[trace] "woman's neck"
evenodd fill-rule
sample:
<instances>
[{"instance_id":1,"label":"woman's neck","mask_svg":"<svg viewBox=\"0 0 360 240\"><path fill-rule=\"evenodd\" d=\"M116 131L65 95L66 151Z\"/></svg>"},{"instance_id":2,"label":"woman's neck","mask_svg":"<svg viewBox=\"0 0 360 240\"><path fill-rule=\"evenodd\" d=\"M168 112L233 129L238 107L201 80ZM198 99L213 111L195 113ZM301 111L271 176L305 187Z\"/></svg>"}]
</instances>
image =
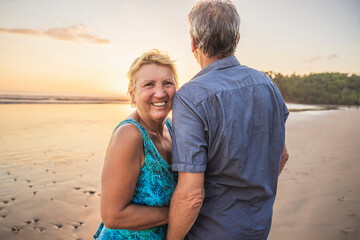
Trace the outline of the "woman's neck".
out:
<instances>
[{"instance_id":1,"label":"woman's neck","mask_svg":"<svg viewBox=\"0 0 360 240\"><path fill-rule=\"evenodd\" d=\"M146 117L141 117L141 116L136 110L130 117L137 121L140 125L144 127L146 131L150 134L158 135L162 136L164 131L165 118L162 122L160 122L152 121L145 118Z\"/></svg>"}]
</instances>

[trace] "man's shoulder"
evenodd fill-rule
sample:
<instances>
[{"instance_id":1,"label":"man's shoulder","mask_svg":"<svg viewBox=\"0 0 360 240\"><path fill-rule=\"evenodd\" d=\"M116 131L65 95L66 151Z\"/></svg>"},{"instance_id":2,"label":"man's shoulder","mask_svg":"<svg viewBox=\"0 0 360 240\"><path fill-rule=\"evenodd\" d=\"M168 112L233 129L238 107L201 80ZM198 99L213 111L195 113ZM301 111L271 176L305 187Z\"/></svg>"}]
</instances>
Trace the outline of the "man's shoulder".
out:
<instances>
[{"instance_id":1,"label":"man's shoulder","mask_svg":"<svg viewBox=\"0 0 360 240\"><path fill-rule=\"evenodd\" d=\"M234 71L239 71L240 74L242 78L247 78L251 77L254 81L259 81L266 80L266 81L270 79L265 73L259 70L249 67L245 65L242 65Z\"/></svg>"},{"instance_id":2,"label":"man's shoulder","mask_svg":"<svg viewBox=\"0 0 360 240\"><path fill-rule=\"evenodd\" d=\"M272 82L268 76L263 72L249 67L245 65L237 65L239 66L232 67L225 70L219 69L215 71L211 71L198 77L194 77L193 79L186 83L177 91L176 95L181 98L185 98L190 101L195 105L200 102L204 99L219 92L225 91L236 88L240 88L263 83L268 83L272 84Z\"/></svg>"},{"instance_id":3,"label":"man's shoulder","mask_svg":"<svg viewBox=\"0 0 360 240\"><path fill-rule=\"evenodd\" d=\"M176 96L177 98L192 102L193 105L196 105L202 101L202 100L215 93L216 88L215 90L206 80L206 76L202 76L198 78L195 78L186 83L176 92Z\"/></svg>"}]
</instances>

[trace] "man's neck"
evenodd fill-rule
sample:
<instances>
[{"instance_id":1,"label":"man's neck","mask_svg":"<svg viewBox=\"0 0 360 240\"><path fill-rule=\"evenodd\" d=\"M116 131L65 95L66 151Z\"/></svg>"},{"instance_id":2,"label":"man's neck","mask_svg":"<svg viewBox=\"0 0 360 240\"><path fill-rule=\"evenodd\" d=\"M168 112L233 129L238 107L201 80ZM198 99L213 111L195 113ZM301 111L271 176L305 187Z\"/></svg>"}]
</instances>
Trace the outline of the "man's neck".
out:
<instances>
[{"instance_id":1,"label":"man's neck","mask_svg":"<svg viewBox=\"0 0 360 240\"><path fill-rule=\"evenodd\" d=\"M214 62L220 59L220 58L216 56L210 57L208 57L200 52L198 56L198 61L200 65L201 69L205 68L205 67Z\"/></svg>"}]
</instances>

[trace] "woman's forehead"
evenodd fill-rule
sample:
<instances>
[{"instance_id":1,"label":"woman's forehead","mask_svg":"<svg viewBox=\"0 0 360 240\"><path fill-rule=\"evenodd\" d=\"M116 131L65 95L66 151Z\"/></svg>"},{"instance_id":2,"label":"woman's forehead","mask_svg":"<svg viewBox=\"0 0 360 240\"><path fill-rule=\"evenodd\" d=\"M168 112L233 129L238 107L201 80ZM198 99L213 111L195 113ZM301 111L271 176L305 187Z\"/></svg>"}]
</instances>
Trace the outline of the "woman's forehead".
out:
<instances>
[{"instance_id":1,"label":"woman's forehead","mask_svg":"<svg viewBox=\"0 0 360 240\"><path fill-rule=\"evenodd\" d=\"M165 65L151 64L147 64L142 66L141 66L139 70L136 74L136 77L137 81L157 80L160 80L173 79L173 72L170 66Z\"/></svg>"}]
</instances>

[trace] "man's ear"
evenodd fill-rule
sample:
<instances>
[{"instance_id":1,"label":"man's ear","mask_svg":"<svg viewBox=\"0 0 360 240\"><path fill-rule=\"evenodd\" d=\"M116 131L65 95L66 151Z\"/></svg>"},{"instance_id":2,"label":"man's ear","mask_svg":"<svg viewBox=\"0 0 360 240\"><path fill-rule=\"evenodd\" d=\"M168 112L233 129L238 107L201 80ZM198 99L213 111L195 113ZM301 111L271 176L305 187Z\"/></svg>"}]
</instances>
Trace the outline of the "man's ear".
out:
<instances>
[{"instance_id":1,"label":"man's ear","mask_svg":"<svg viewBox=\"0 0 360 240\"><path fill-rule=\"evenodd\" d=\"M191 48L192 52L196 51L197 49L197 45L196 47L195 41L192 35L190 33L191 43Z\"/></svg>"}]
</instances>

